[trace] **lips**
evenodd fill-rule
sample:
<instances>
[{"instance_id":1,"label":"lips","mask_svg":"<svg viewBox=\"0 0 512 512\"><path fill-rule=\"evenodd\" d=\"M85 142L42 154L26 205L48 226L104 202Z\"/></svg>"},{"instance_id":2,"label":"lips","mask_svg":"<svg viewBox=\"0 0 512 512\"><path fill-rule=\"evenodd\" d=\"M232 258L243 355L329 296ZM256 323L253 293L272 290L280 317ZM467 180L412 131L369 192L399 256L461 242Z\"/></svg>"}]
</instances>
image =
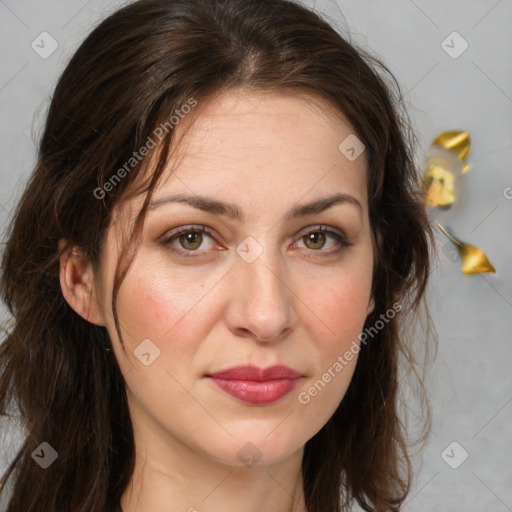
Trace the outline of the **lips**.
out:
<instances>
[{"instance_id":1,"label":"lips","mask_svg":"<svg viewBox=\"0 0 512 512\"><path fill-rule=\"evenodd\" d=\"M262 369L255 366L240 366L213 373L206 376L219 388L228 394L246 403L257 405L264 405L273 403L284 397L294 389L303 375L299 372L293 369L283 365L278 365Z\"/></svg>"}]
</instances>

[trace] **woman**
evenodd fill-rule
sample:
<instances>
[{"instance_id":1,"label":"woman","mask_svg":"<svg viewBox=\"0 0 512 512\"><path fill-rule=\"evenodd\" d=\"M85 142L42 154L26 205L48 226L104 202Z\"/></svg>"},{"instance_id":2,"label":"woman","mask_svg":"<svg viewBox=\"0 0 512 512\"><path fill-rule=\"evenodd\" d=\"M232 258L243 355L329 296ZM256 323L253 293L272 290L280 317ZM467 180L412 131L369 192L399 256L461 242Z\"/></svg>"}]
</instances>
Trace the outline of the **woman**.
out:
<instances>
[{"instance_id":1,"label":"woman","mask_svg":"<svg viewBox=\"0 0 512 512\"><path fill-rule=\"evenodd\" d=\"M2 293L14 320L1 349L0 409L6 416L13 406L24 421L26 440L3 479L8 512L56 511L343 511L356 501L367 511L398 511L409 490L411 474L405 434L398 412L398 379L409 344L401 328L421 304L428 276L430 232L420 196L406 124L396 95L370 63L379 64L355 49L313 12L286 0L140 0L120 9L97 27L75 53L56 86L40 145L37 165L14 215L3 256Z\"/></svg>"}]
</instances>

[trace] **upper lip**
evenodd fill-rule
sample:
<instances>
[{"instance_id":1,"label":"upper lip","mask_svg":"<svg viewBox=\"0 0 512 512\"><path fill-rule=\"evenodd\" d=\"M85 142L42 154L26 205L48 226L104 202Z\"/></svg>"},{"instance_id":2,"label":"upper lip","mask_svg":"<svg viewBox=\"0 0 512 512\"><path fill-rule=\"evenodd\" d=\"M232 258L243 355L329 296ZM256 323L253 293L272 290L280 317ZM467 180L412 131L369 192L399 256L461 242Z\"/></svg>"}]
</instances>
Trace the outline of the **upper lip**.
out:
<instances>
[{"instance_id":1,"label":"upper lip","mask_svg":"<svg viewBox=\"0 0 512 512\"><path fill-rule=\"evenodd\" d=\"M220 379L231 380L264 381L288 379L296 379L303 376L301 373L291 368L284 365L279 365L263 368L251 365L239 366L230 368L217 372L209 374L207 376Z\"/></svg>"}]
</instances>

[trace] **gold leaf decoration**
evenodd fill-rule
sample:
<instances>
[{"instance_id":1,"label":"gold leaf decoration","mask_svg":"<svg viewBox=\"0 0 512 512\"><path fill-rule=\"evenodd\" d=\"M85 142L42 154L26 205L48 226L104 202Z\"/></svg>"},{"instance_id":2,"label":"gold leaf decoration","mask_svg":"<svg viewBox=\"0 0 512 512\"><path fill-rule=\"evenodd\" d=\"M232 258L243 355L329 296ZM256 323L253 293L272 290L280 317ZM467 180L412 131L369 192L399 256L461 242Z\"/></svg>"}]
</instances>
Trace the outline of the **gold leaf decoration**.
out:
<instances>
[{"instance_id":1,"label":"gold leaf decoration","mask_svg":"<svg viewBox=\"0 0 512 512\"><path fill-rule=\"evenodd\" d=\"M463 242L457 238L444 227L443 225L436 221L437 224L443 233L447 236L450 241L456 245L462 260L462 271L464 275L468 275L484 273L496 273L494 266L489 261L484 252L480 249L467 243Z\"/></svg>"},{"instance_id":2,"label":"gold leaf decoration","mask_svg":"<svg viewBox=\"0 0 512 512\"><path fill-rule=\"evenodd\" d=\"M451 206L455 200L455 182L454 175L441 164L435 160L431 160L428 164L428 166L424 176L426 188L427 203L435 207L442 208L447 208Z\"/></svg>"},{"instance_id":3,"label":"gold leaf decoration","mask_svg":"<svg viewBox=\"0 0 512 512\"><path fill-rule=\"evenodd\" d=\"M433 145L442 147L453 152L461 162L465 164L467 155L471 146L471 141L468 132L464 131L460 131L446 131L439 134L432 143ZM468 171L471 165L464 165L461 172L464 173Z\"/></svg>"},{"instance_id":4,"label":"gold leaf decoration","mask_svg":"<svg viewBox=\"0 0 512 512\"><path fill-rule=\"evenodd\" d=\"M424 179L426 191L426 203L436 208L449 209L456 199L456 192L458 176L467 172L470 167L465 161L471 145L469 134L464 131L446 131L439 134L433 141L427 156L424 171Z\"/></svg>"}]
</instances>

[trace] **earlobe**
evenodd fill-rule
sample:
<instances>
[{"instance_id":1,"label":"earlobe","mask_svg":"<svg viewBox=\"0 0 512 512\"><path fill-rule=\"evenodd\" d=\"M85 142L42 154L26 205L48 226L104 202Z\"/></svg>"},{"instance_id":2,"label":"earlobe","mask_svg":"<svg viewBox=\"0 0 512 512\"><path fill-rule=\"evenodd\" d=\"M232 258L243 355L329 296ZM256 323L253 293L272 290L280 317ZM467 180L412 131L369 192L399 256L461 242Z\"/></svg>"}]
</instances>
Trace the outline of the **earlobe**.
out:
<instances>
[{"instance_id":1,"label":"earlobe","mask_svg":"<svg viewBox=\"0 0 512 512\"><path fill-rule=\"evenodd\" d=\"M375 307L375 302L373 296L370 299L370 301L367 310L367 316L373 312Z\"/></svg>"},{"instance_id":2,"label":"earlobe","mask_svg":"<svg viewBox=\"0 0 512 512\"><path fill-rule=\"evenodd\" d=\"M64 298L73 309L86 320L96 325L105 325L104 317L101 306L94 296L94 274L91 262L85 262L81 251L76 247L72 247L63 252L60 257L60 262L59 275L61 288ZM61 252L65 246L67 240L61 239L59 242L59 252Z\"/></svg>"}]
</instances>

